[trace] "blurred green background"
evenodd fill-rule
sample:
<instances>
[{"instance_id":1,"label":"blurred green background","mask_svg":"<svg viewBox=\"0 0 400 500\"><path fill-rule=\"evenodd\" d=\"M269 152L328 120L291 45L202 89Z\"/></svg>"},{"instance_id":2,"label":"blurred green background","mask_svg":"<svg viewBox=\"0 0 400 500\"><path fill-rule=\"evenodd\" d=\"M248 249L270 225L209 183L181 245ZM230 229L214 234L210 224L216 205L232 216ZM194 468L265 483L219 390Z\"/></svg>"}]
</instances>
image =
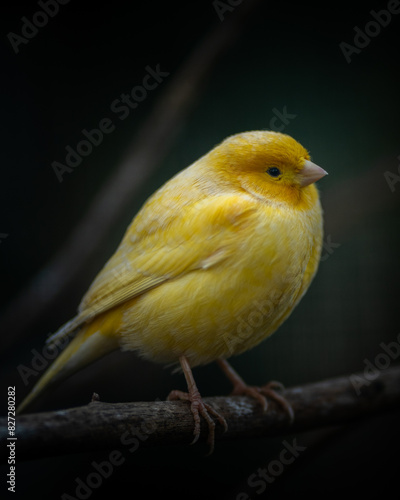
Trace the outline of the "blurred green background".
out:
<instances>
[{"instance_id":1,"label":"blurred green background","mask_svg":"<svg viewBox=\"0 0 400 500\"><path fill-rule=\"evenodd\" d=\"M48 313L18 337L9 328L1 333L8 346L2 352L1 385L4 396L8 385L16 385L19 401L28 392L17 372L17 365L31 363L33 348L40 351L48 334L74 315L81 297L105 261L112 255L133 215L156 188L230 134L247 130L270 129L277 110L292 115L282 130L299 140L310 152L314 161L330 173L318 184L325 213L325 247L318 275L301 303L277 333L256 348L231 361L247 383L260 384L275 378L290 386L364 370L364 359L373 361L382 350L380 343L394 341L399 332L399 231L400 183L389 186L384 172L400 175L399 110L399 16L393 14L390 22L347 62L339 45L343 42L354 44L355 26L362 28L373 19L369 11L387 9L387 2L315 4L277 4L259 1L255 5L234 42L218 60L176 136L172 148L112 228L107 239L71 287ZM1 300L4 310L63 245L97 193L127 155L130 143L179 68L206 34L239 13L247 1L225 12L222 22L212 1L198 3L133 5L117 0L103 5L93 1L61 5L58 14L15 54L7 37L8 32L21 33L22 15L30 19L39 8L36 2L21 2L8 8L2 17L1 142L4 156L0 173L0 234L7 235L0 240ZM202 447L137 451L93 495L104 499L129 487L133 497L145 495L149 498L170 494L178 498L205 498L233 498L245 490L252 499L297 493L340 491L348 484L358 492L381 492L395 482L399 442L398 415L388 414L354 425L286 472L261 495L245 484L249 475L278 456L284 438L218 444L211 459L202 458ZM86 404L95 390L104 402L164 399L171 389L184 387L183 377L128 353L118 353L105 358L64 383L60 390L43 401L41 410ZM57 498L75 491L74 478L88 476L92 459L101 460L106 454L99 453L19 463L17 479L19 498ZM73 147L82 139L81 129L96 129L101 118L113 117L116 128L80 165L59 184L50 163L64 160L66 145ZM171 73L124 121L117 120L110 110L110 103L142 82L146 65ZM193 371L202 395L227 394L231 387L214 365ZM298 443L312 443L313 435L299 436Z\"/></svg>"}]
</instances>

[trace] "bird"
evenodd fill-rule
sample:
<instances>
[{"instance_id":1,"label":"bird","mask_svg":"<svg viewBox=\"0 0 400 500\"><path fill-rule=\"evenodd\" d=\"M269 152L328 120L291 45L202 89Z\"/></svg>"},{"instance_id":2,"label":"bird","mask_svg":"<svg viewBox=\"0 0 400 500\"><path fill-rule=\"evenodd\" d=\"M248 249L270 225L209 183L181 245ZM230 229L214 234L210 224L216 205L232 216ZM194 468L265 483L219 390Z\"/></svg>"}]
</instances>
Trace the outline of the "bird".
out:
<instances>
[{"instance_id":1,"label":"bird","mask_svg":"<svg viewBox=\"0 0 400 500\"><path fill-rule=\"evenodd\" d=\"M311 161L309 153L297 140L284 133L267 130L254 130L229 136L192 164L175 175L149 197L128 227L117 249L98 274L81 301L76 315L46 340L49 347L56 347L69 338L73 338L43 375L19 406L18 413L23 412L43 393L90 363L115 350L134 351L147 360L175 367L183 372L188 388L187 392L172 390L167 399L188 401L194 422L193 443L199 439L201 416L208 424L208 445L211 453L214 446L216 421L226 430L226 419L202 398L194 379L192 368L216 361L233 386L233 394L247 395L257 399L265 412L270 397L283 406L293 421L293 409L279 392L280 384L273 381L260 387L248 386L227 360L252 348L276 331L293 310L307 290L318 269L323 239L323 212L315 183L328 173Z\"/></svg>"}]
</instances>

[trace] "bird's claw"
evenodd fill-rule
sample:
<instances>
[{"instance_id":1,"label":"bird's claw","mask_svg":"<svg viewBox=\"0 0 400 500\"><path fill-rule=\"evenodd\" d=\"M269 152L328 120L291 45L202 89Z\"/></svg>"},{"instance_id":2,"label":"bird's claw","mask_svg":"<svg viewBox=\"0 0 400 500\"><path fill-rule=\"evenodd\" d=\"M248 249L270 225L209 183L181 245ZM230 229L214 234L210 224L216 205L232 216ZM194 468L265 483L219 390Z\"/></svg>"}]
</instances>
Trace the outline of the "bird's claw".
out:
<instances>
[{"instance_id":1,"label":"bird's claw","mask_svg":"<svg viewBox=\"0 0 400 500\"><path fill-rule=\"evenodd\" d=\"M172 390L167 399L170 400L180 400L189 401L191 404L191 410L195 423L193 432L194 438L191 444L195 444L198 440L200 436L200 415L206 420L209 431L207 440L208 450L207 455L211 455L214 449L215 435L215 423L211 416L211 415L215 417L223 427L225 433L228 427L225 418L210 405L204 402L198 390L189 393L177 390Z\"/></svg>"},{"instance_id":2,"label":"bird's claw","mask_svg":"<svg viewBox=\"0 0 400 500\"><path fill-rule=\"evenodd\" d=\"M237 384L234 388L232 395L245 395L257 400L261 405L264 412L268 410L268 402L267 398L271 399L278 403L286 412L288 415L290 424L294 423L294 411L288 400L276 391L284 390L284 385L276 381L272 381L261 387L251 386L244 384Z\"/></svg>"}]
</instances>

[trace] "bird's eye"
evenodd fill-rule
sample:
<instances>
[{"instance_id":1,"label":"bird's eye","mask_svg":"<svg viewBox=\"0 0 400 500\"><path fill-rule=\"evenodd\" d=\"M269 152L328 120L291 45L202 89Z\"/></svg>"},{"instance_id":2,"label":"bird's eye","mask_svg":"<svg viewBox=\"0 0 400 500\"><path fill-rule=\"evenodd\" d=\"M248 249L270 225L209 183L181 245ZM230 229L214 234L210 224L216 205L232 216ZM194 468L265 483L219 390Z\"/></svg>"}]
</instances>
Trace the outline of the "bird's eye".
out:
<instances>
[{"instance_id":1,"label":"bird's eye","mask_svg":"<svg viewBox=\"0 0 400 500\"><path fill-rule=\"evenodd\" d=\"M280 169L276 167L270 167L269 169L268 167L267 173L272 177L278 177L281 173Z\"/></svg>"}]
</instances>

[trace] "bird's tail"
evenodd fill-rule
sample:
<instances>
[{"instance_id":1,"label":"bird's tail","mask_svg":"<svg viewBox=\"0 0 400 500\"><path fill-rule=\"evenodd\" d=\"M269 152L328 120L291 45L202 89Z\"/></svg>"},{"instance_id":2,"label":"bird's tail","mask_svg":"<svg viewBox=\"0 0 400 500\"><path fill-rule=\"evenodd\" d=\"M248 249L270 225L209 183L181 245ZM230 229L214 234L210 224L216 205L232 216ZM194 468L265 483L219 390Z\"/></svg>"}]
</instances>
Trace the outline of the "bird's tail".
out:
<instances>
[{"instance_id":1,"label":"bird's tail","mask_svg":"<svg viewBox=\"0 0 400 500\"><path fill-rule=\"evenodd\" d=\"M18 414L23 411L44 392L58 384L80 369L88 365L97 359L119 347L118 338L108 327L107 322L100 318L96 318L90 324L83 326L77 335L50 366L16 410ZM62 333L61 337L65 336L65 327L61 327L60 332ZM52 344L57 337L52 336Z\"/></svg>"}]
</instances>

